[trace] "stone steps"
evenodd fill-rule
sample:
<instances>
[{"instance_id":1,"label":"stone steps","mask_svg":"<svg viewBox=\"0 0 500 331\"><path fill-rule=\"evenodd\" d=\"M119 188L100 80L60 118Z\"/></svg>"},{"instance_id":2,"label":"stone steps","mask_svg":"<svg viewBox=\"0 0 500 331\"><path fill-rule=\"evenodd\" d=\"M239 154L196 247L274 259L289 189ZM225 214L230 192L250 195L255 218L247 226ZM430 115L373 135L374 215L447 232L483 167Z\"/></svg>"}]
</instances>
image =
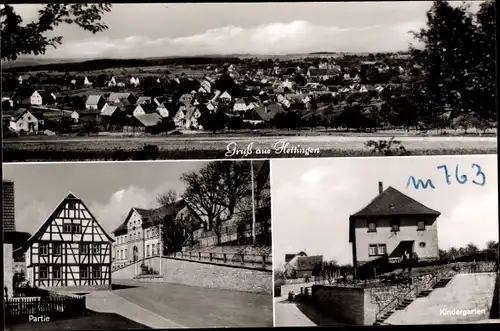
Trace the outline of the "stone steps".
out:
<instances>
[{"instance_id":1,"label":"stone steps","mask_svg":"<svg viewBox=\"0 0 500 331\"><path fill-rule=\"evenodd\" d=\"M397 308L386 313L377 319L373 324L374 326L383 325L383 324L389 317L393 315L395 311L399 310L403 310L407 307L417 298L427 297L434 289L438 288L442 288L444 287L451 281L452 277L448 277L440 280L431 288L433 289L421 291L414 299L405 299L396 307Z\"/></svg>"}]
</instances>

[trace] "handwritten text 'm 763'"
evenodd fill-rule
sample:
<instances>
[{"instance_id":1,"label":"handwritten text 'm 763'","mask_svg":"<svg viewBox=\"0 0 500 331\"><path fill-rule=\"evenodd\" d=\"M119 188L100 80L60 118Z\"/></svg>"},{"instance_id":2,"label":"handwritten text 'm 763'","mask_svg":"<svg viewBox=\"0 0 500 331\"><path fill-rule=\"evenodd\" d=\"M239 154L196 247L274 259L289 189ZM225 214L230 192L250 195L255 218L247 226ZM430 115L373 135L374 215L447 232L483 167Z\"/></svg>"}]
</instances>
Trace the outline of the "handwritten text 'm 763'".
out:
<instances>
[{"instance_id":1,"label":"handwritten text 'm 763'","mask_svg":"<svg viewBox=\"0 0 500 331\"><path fill-rule=\"evenodd\" d=\"M450 171L447 165L441 165L437 166L437 170L442 170L446 184L451 186L454 182L462 185L467 183L471 183L475 185L482 186L486 185L486 175L479 164L473 163L472 162L471 167L474 171L474 176L468 175L459 171L459 165L456 165L454 171ZM424 180L415 178L414 176L410 176L407 183L407 187L413 186L417 190L421 188L424 189L429 189L427 188L436 189L435 185L431 179Z\"/></svg>"}]
</instances>

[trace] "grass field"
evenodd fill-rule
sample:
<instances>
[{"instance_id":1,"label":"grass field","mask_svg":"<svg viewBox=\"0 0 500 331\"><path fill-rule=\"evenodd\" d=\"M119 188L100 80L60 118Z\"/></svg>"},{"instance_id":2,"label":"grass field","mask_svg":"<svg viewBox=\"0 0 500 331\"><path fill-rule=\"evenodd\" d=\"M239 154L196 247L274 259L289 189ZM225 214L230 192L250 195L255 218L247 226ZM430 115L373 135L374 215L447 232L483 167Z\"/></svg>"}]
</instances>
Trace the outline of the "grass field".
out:
<instances>
[{"instance_id":1,"label":"grass field","mask_svg":"<svg viewBox=\"0 0 500 331\"><path fill-rule=\"evenodd\" d=\"M3 149L4 162L20 162L82 160L136 160L159 159L206 159L223 158L240 159L245 157L260 158L329 157L347 157L380 156L364 145L369 140L389 140L391 136L327 136L323 135L315 136L281 136L195 135L176 136L114 137L97 136L89 137L26 137L4 140ZM450 155L473 154L497 154L497 142L496 137L431 137L399 136L397 138L407 150L409 155ZM295 153L286 153L275 150L275 144L280 141L287 141L289 148L295 147L300 150ZM228 145L232 141L239 150L247 150L251 144L252 154L244 156L239 152L232 155L228 154ZM145 153L143 149L145 145L158 145L158 154L153 155ZM257 151L269 150L267 154L258 154Z\"/></svg>"}]
</instances>

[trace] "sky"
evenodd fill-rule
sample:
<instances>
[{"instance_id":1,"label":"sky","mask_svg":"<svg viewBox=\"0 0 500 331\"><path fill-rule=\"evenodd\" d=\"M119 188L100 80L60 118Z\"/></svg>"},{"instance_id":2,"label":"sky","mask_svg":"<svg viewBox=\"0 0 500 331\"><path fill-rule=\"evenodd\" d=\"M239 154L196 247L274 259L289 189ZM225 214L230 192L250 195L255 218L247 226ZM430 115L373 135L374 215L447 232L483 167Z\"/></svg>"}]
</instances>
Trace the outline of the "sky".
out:
<instances>
[{"instance_id":1,"label":"sky","mask_svg":"<svg viewBox=\"0 0 500 331\"><path fill-rule=\"evenodd\" d=\"M111 12L104 15L103 20L110 29L94 35L74 25L62 25L47 36L63 36L63 44L56 49L49 49L44 57L49 58L136 58L147 57L242 54L277 55L316 52L368 52L405 51L414 40L409 31L418 30L426 25L426 13L433 2L415 1L400 1L376 2L296 3L221 3L133 4L114 4ZM40 5L34 4L15 5L16 11L26 23L36 20ZM472 11L479 7L479 2L473 2ZM452 2L456 6L462 2Z\"/></svg>"},{"instance_id":2,"label":"sky","mask_svg":"<svg viewBox=\"0 0 500 331\"><path fill-rule=\"evenodd\" d=\"M161 194L167 193L169 189L174 189L179 194L183 192L184 185L180 178L183 173L194 171L205 166L207 162L192 161L186 162L169 161L171 162L115 162L47 163L33 163L3 164L3 179L14 181L15 191L15 210L16 230L33 234L42 224L63 199L71 192L83 201L104 229L109 233L117 228L124 220L131 208L135 207L148 209L157 207L157 197Z\"/></svg>"},{"instance_id":3,"label":"sky","mask_svg":"<svg viewBox=\"0 0 500 331\"><path fill-rule=\"evenodd\" d=\"M351 245L348 240L349 216L364 208L378 193L378 182L383 182L384 189L390 186L411 197L430 208L442 213L437 219L438 233L438 244L440 249L458 248L472 242L482 250L488 241L499 241L498 216L498 188L497 155L478 155L476 156L458 156L358 158L273 160L271 165L272 211L273 226L274 260L277 267L283 264L285 254L293 254L304 250L310 255L323 255L325 260L335 260L341 264L352 264L352 256ZM430 178L436 189L416 190L411 186L407 188L409 176L425 179ZM471 181L481 182L472 166L473 163L479 164L486 175L486 184L482 186L474 185ZM456 164L461 174L469 175L469 182L461 185L454 182ZM450 170L452 185L447 185L442 171L436 168L444 163Z\"/></svg>"}]
</instances>

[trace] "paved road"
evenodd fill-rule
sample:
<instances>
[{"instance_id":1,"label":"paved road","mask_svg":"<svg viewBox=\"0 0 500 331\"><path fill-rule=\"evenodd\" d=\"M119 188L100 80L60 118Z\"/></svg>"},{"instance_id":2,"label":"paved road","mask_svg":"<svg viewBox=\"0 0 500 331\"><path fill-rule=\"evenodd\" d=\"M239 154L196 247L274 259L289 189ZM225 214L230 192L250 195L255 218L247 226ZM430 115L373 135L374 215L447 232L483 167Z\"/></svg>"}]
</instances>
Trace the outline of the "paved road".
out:
<instances>
[{"instance_id":1,"label":"paved road","mask_svg":"<svg viewBox=\"0 0 500 331\"><path fill-rule=\"evenodd\" d=\"M303 313L300 310L295 303L289 303L285 301L286 297L282 297L278 298L275 298L275 326L280 327L280 326L297 327L318 326Z\"/></svg>"},{"instance_id":2,"label":"paved road","mask_svg":"<svg viewBox=\"0 0 500 331\"><path fill-rule=\"evenodd\" d=\"M118 281L124 285L136 285L137 287L112 291L117 295L143 308L176 324L188 327L202 328L213 327L273 327L273 304L271 295L197 287L177 284L157 283L136 283L132 281Z\"/></svg>"},{"instance_id":3,"label":"paved road","mask_svg":"<svg viewBox=\"0 0 500 331\"><path fill-rule=\"evenodd\" d=\"M406 309L396 312L385 321L385 323L395 325L418 324L447 324L470 323L488 319L491 307L494 291L496 277L496 273L481 273L479 274L459 274L454 277L446 287L434 289L429 296L417 299L409 305ZM457 310L465 310L470 311L466 314L456 314Z\"/></svg>"},{"instance_id":4,"label":"paved road","mask_svg":"<svg viewBox=\"0 0 500 331\"><path fill-rule=\"evenodd\" d=\"M116 313L133 321L147 326L151 328L182 328L183 326L156 314L135 304L132 302L123 298L116 293L119 291L96 291L86 295L86 304L88 309L101 313Z\"/></svg>"}]
</instances>

